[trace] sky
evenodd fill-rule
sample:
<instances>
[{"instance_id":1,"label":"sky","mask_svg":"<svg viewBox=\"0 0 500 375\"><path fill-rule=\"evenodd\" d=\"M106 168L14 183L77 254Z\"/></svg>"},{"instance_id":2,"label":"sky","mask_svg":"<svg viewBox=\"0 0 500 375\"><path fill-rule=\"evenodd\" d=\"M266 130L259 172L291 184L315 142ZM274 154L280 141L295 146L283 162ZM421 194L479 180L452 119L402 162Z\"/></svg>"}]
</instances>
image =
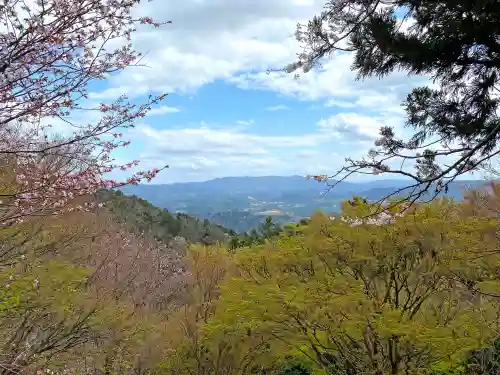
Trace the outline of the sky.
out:
<instances>
[{"instance_id":1,"label":"sky","mask_svg":"<svg viewBox=\"0 0 500 375\"><path fill-rule=\"evenodd\" d=\"M132 35L134 47L147 55L143 61L148 67L131 67L91 87L90 99L94 101L110 101L124 93L137 104L145 100L149 94L169 93L164 101L156 107L127 134L133 144L116 156L121 162L139 158L143 170L167 164L171 166L155 179L154 183L198 181L227 176L297 175L333 173L342 165L346 157L360 158L371 148L381 126L386 125L394 126L399 134L404 131L404 116L400 104L412 88L426 81L425 77L409 77L403 72L398 72L383 79L355 80L355 73L350 70L352 55L344 53L331 56L321 68L299 76L278 72L267 74L268 69L279 69L294 61L300 48L293 35L298 22L305 22L322 9L325 0L199 0L142 2L135 11L139 15L150 15L157 21L171 20L172 24L156 29L140 29Z\"/></svg>"}]
</instances>

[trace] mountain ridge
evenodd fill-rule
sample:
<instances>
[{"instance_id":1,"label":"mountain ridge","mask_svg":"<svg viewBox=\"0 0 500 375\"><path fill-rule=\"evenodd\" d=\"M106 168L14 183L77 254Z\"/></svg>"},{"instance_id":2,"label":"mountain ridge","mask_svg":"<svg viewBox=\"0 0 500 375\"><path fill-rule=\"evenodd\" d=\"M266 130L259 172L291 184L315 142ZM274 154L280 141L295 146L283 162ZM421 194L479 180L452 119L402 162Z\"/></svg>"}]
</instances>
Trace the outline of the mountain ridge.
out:
<instances>
[{"instance_id":1,"label":"mountain ridge","mask_svg":"<svg viewBox=\"0 0 500 375\"><path fill-rule=\"evenodd\" d=\"M167 209L156 207L148 201L134 195L125 195L119 191L101 190L95 196L98 202L103 203L109 213L110 212L116 221L125 225L129 230L137 235L146 234L166 244L170 243L176 238L182 238L188 243L202 243L209 244L226 240L231 231L224 227L206 219L193 217L182 213L170 213Z\"/></svg>"},{"instance_id":2,"label":"mountain ridge","mask_svg":"<svg viewBox=\"0 0 500 375\"><path fill-rule=\"evenodd\" d=\"M399 179L376 179L369 181L329 181L330 184L338 183L331 190L326 183L320 183L297 175L289 176L226 177L200 182L191 182L168 184L147 184L127 186L120 190L126 195L135 195L144 199L158 207L167 209L171 212L181 212L199 218L208 220L238 232L246 231L262 223L268 213L279 222L285 223L309 216L318 209L328 212L339 212L341 201L358 195L370 200L378 200L395 191L411 184L411 180ZM485 184L484 180L462 180L451 183L448 192L439 194L460 199L464 190L469 187L475 188Z\"/></svg>"}]
</instances>

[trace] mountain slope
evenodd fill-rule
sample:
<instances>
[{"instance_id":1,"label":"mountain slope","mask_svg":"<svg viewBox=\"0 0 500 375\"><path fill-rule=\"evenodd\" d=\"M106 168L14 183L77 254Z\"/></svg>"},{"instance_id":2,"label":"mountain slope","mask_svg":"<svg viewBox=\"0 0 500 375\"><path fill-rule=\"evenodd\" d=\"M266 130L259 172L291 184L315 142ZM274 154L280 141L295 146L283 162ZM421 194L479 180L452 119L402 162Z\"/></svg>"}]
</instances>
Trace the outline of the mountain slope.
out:
<instances>
[{"instance_id":1,"label":"mountain slope","mask_svg":"<svg viewBox=\"0 0 500 375\"><path fill-rule=\"evenodd\" d=\"M185 214L180 213L172 215L168 210L157 208L145 200L135 196L127 196L119 191L102 190L96 195L99 202L105 203L106 208L113 214L117 221L123 223L131 230L137 233L146 233L163 242L167 243L175 237L183 237L188 242L193 243L197 242L208 243L212 243L226 240L229 230L221 226L212 223L207 220L200 220Z\"/></svg>"}]
</instances>

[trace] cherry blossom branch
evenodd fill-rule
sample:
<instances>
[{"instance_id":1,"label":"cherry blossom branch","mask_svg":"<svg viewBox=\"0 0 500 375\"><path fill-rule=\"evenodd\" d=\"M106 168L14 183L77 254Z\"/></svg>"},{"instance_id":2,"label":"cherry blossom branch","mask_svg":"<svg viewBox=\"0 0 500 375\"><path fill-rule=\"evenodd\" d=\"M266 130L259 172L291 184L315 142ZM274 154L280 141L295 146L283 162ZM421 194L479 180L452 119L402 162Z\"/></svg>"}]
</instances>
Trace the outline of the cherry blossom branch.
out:
<instances>
[{"instance_id":1,"label":"cherry blossom branch","mask_svg":"<svg viewBox=\"0 0 500 375\"><path fill-rule=\"evenodd\" d=\"M166 166L136 173L123 181L115 181L104 177L114 170L126 171L138 165L138 160L116 165L111 155L114 150L128 146L130 142L122 139L123 131L133 127L136 120L144 117L147 111L164 99L167 94L151 97L142 105L130 104L124 94L111 104L101 103L92 109L103 115L96 123L78 124L71 119L71 113L84 108L80 103L88 100L87 87L93 80L106 78L110 74L140 63L142 55L132 48L131 35L139 24L157 27L171 22L156 22L149 16L134 18L131 11L141 0L39 0L33 5L17 0L5 0L0 7L0 24L5 31L0 32L0 162L9 182L0 192L0 226L11 225L29 215L60 214L75 197L90 195L102 188L112 188L151 180ZM78 129L57 139L49 138L47 132L54 120ZM119 42L120 46L108 51L109 42Z\"/></svg>"}]
</instances>

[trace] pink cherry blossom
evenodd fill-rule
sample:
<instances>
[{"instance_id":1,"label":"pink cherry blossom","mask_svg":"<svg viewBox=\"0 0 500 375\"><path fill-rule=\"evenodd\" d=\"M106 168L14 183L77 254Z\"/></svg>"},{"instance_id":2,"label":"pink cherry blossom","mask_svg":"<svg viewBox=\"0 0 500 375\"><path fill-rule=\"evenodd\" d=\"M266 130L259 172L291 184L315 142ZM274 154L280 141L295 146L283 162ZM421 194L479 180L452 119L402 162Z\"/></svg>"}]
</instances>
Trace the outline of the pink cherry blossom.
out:
<instances>
[{"instance_id":1,"label":"pink cherry blossom","mask_svg":"<svg viewBox=\"0 0 500 375\"><path fill-rule=\"evenodd\" d=\"M402 211L391 214L385 211L382 211L374 215L363 217L347 217L343 216L339 218L341 221L353 227L363 225L372 225L379 226L383 225L394 224L397 218L403 217L405 213L406 206L402 205Z\"/></svg>"},{"instance_id":2,"label":"pink cherry blossom","mask_svg":"<svg viewBox=\"0 0 500 375\"><path fill-rule=\"evenodd\" d=\"M7 176L2 176L3 187L0 191L1 204L0 225L10 225L29 215L59 214L67 210L90 210L91 206L71 206L71 202L78 197L87 196L102 188L114 188L130 183L135 184L153 179L165 166L136 173L123 181L112 181L105 175L115 170L126 171L138 165L137 160L123 164L116 164L111 154L114 150L129 146L130 141L122 139L124 130L132 128L136 120L142 118L151 107L165 98L166 94L150 97L141 105L130 103L124 94L113 103L102 103L93 108L86 108L89 83L137 63L141 55L133 49L129 38L138 25L158 27L169 22L158 22L147 16L136 18L132 17L132 9L141 0L45 0L29 5L19 0L3 0L0 18L0 103L0 163ZM98 121L88 124L76 123L71 115L84 111L96 111L103 114ZM68 125L64 135L56 139L46 134L56 120ZM112 40L126 40L126 44L111 50L106 48Z\"/></svg>"}]
</instances>

